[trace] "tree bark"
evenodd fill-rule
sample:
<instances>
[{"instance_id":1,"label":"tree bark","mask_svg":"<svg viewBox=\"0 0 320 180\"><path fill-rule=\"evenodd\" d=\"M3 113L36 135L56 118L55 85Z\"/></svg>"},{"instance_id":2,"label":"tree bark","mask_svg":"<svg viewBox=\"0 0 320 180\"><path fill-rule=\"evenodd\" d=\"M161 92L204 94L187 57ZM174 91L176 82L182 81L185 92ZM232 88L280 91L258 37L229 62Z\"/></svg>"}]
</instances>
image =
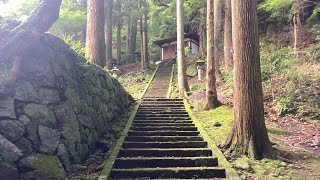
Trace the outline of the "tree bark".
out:
<instances>
[{"instance_id":1,"label":"tree bark","mask_svg":"<svg viewBox=\"0 0 320 180\"><path fill-rule=\"evenodd\" d=\"M129 54L134 54L136 50L136 46L137 34L137 20L133 20L130 30L130 40L129 47L130 51L129 49Z\"/></svg>"},{"instance_id":2,"label":"tree bark","mask_svg":"<svg viewBox=\"0 0 320 180\"><path fill-rule=\"evenodd\" d=\"M177 0L177 54L178 74L178 87L180 96L187 97L187 93L189 90L186 73L185 61L184 42L184 10L183 6L184 0Z\"/></svg>"},{"instance_id":3,"label":"tree bark","mask_svg":"<svg viewBox=\"0 0 320 180\"><path fill-rule=\"evenodd\" d=\"M140 9L140 18L139 22L140 30L140 41L141 55L140 53L141 57L141 69L142 71L146 70L145 64L144 51L144 47L143 32L143 28L144 30L143 25L144 25L143 20L143 8L144 8L143 4L143 0L141 0L139 1Z\"/></svg>"},{"instance_id":4,"label":"tree bark","mask_svg":"<svg viewBox=\"0 0 320 180\"><path fill-rule=\"evenodd\" d=\"M226 147L231 151L249 155L251 158L260 159L264 157L272 155L272 148L268 136L265 124L264 117L263 100L260 65L259 44L258 29L257 6L257 1L250 1L234 0L235 9L235 26L233 27L236 33L235 36L236 37L234 46L235 53L234 100L234 122L232 131L231 131L227 140Z\"/></svg>"},{"instance_id":5,"label":"tree bark","mask_svg":"<svg viewBox=\"0 0 320 180\"><path fill-rule=\"evenodd\" d=\"M225 14L224 33L224 50L225 68L226 72L230 72L232 69L232 57L233 59L232 52L232 32L231 8L231 0L226 0L225 7Z\"/></svg>"},{"instance_id":6,"label":"tree bark","mask_svg":"<svg viewBox=\"0 0 320 180\"><path fill-rule=\"evenodd\" d=\"M14 29L10 31L6 30L0 28L0 65L5 64L10 69L6 77L0 81L0 98L4 97L11 96L14 91L15 86L17 79L19 76L20 68L23 61L22 55L26 52L31 52L32 44L38 42L42 38L44 34L52 25L59 17L59 13L60 7L62 0L43 0L39 2L39 3L35 11L33 11L29 18L24 22Z\"/></svg>"},{"instance_id":7,"label":"tree bark","mask_svg":"<svg viewBox=\"0 0 320 180\"><path fill-rule=\"evenodd\" d=\"M112 42L113 24L112 12L113 6L113 0L107 0L106 7L106 15L105 24L105 28L106 52L106 63L109 69L111 69L112 63Z\"/></svg>"},{"instance_id":8,"label":"tree bark","mask_svg":"<svg viewBox=\"0 0 320 180\"><path fill-rule=\"evenodd\" d=\"M215 82L216 84L215 74L214 61L214 46L213 19L213 1L215 0L207 0L207 61L206 82L206 101L204 109L209 110L217 107L222 104L218 101L217 93L216 88Z\"/></svg>"},{"instance_id":9,"label":"tree bark","mask_svg":"<svg viewBox=\"0 0 320 180\"><path fill-rule=\"evenodd\" d=\"M214 63L215 73L215 77L218 82L222 82L221 75L219 69L219 41L221 29L221 0L214 0L214 11L213 9L214 15L214 52Z\"/></svg>"},{"instance_id":10,"label":"tree bark","mask_svg":"<svg viewBox=\"0 0 320 180\"><path fill-rule=\"evenodd\" d=\"M117 19L117 44L116 42L117 49L116 47L117 51L117 55L116 57L117 63L117 65L119 65L121 58L121 34L122 26L121 9L121 0L118 0L117 3L118 16Z\"/></svg>"},{"instance_id":11,"label":"tree bark","mask_svg":"<svg viewBox=\"0 0 320 180\"><path fill-rule=\"evenodd\" d=\"M86 55L91 61L91 62L100 66L103 67L106 65L106 56L104 28L104 0L88 0L87 11L87 26L86 47Z\"/></svg>"},{"instance_id":12,"label":"tree bark","mask_svg":"<svg viewBox=\"0 0 320 180\"><path fill-rule=\"evenodd\" d=\"M127 55L130 54L130 39L131 35L130 34L131 28L130 24L130 20L128 17L126 24L126 53Z\"/></svg>"},{"instance_id":13,"label":"tree bark","mask_svg":"<svg viewBox=\"0 0 320 180\"><path fill-rule=\"evenodd\" d=\"M143 20L143 46L144 52L143 50L144 56L144 61L146 69L147 69L151 68L149 66L148 49L148 27L147 20L148 22L147 9L147 4L146 0L143 0L144 5L142 18Z\"/></svg>"},{"instance_id":14,"label":"tree bark","mask_svg":"<svg viewBox=\"0 0 320 180\"><path fill-rule=\"evenodd\" d=\"M200 21L199 26L199 52L200 56L203 56L204 54L204 49L203 45L204 41L205 29L204 25L205 27L206 17L206 8L207 7L203 7L203 13L201 13ZM205 6L205 2L204 5Z\"/></svg>"}]
</instances>

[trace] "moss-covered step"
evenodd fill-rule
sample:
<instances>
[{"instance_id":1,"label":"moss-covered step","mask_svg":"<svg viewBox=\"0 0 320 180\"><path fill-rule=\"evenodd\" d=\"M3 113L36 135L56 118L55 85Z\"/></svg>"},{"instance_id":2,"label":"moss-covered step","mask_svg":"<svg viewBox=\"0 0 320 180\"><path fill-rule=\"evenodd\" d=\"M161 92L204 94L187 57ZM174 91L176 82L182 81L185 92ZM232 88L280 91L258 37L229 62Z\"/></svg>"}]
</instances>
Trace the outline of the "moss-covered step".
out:
<instances>
[{"instance_id":1,"label":"moss-covered step","mask_svg":"<svg viewBox=\"0 0 320 180\"><path fill-rule=\"evenodd\" d=\"M183 99L176 98L176 99L162 98L152 98L148 99L150 98L147 98L143 99L143 102L148 102L163 101L170 101L168 102L177 101L183 101Z\"/></svg>"},{"instance_id":2,"label":"moss-covered step","mask_svg":"<svg viewBox=\"0 0 320 180\"><path fill-rule=\"evenodd\" d=\"M165 142L172 141L170 142L179 141L202 141L203 139L202 137L198 136L129 136L125 138L126 143L127 142Z\"/></svg>"},{"instance_id":3,"label":"moss-covered step","mask_svg":"<svg viewBox=\"0 0 320 180\"><path fill-rule=\"evenodd\" d=\"M149 127L148 126L142 127L136 127L135 125L131 127L131 130L136 131L156 131L167 130L184 131L197 131L197 128L194 126L189 127L187 126L188 127L178 126L165 126Z\"/></svg>"},{"instance_id":4,"label":"moss-covered step","mask_svg":"<svg viewBox=\"0 0 320 180\"><path fill-rule=\"evenodd\" d=\"M166 126L172 126L187 127L192 127L195 125L192 122L188 123L176 123L172 122L174 123L134 123L134 126L137 127L151 127Z\"/></svg>"},{"instance_id":5,"label":"moss-covered step","mask_svg":"<svg viewBox=\"0 0 320 180\"><path fill-rule=\"evenodd\" d=\"M195 136L199 135L199 132L197 131L129 131L128 134L130 136Z\"/></svg>"},{"instance_id":6,"label":"moss-covered step","mask_svg":"<svg viewBox=\"0 0 320 180\"><path fill-rule=\"evenodd\" d=\"M154 124L161 123L193 123L193 121L191 120L174 120L176 119L170 120L171 119L167 120L135 120L134 123L156 123Z\"/></svg>"},{"instance_id":7,"label":"moss-covered step","mask_svg":"<svg viewBox=\"0 0 320 180\"><path fill-rule=\"evenodd\" d=\"M189 117L136 117L135 120L191 120L191 118Z\"/></svg>"},{"instance_id":8,"label":"moss-covered step","mask_svg":"<svg viewBox=\"0 0 320 180\"><path fill-rule=\"evenodd\" d=\"M207 142L203 141L176 141L174 142L124 142L123 146L121 147L126 148L206 148L207 146Z\"/></svg>"},{"instance_id":9,"label":"moss-covered step","mask_svg":"<svg viewBox=\"0 0 320 180\"><path fill-rule=\"evenodd\" d=\"M143 179L143 177L151 179L160 178L181 179L179 178L192 179L214 178L223 178L227 175L225 173L225 169L218 167L186 167L182 168L178 167L180 168L150 168L128 169L113 169L111 173L111 178L116 179L137 179L135 178Z\"/></svg>"},{"instance_id":10,"label":"moss-covered step","mask_svg":"<svg viewBox=\"0 0 320 180\"><path fill-rule=\"evenodd\" d=\"M157 104L156 106L151 104L152 103L148 104L143 104L141 105L142 109L144 107L154 108L155 107L159 108L157 107L167 107L165 108L172 107L184 107L184 105L178 104L179 105L171 104Z\"/></svg>"},{"instance_id":11,"label":"moss-covered step","mask_svg":"<svg viewBox=\"0 0 320 180\"><path fill-rule=\"evenodd\" d=\"M149 168L170 167L205 167L212 166L210 167L218 166L218 159L215 157L182 157L184 158L178 157L152 157L150 158L118 158L115 162L113 167L118 169L137 168Z\"/></svg>"},{"instance_id":12,"label":"moss-covered step","mask_svg":"<svg viewBox=\"0 0 320 180\"><path fill-rule=\"evenodd\" d=\"M138 115L152 115L156 114L161 115L172 115L170 114L179 115L188 115L186 111L180 110L173 111L169 111L161 110L163 111L157 110L159 111L155 111L152 109L148 109L150 110L139 110L137 114Z\"/></svg>"},{"instance_id":13,"label":"moss-covered step","mask_svg":"<svg viewBox=\"0 0 320 180\"><path fill-rule=\"evenodd\" d=\"M170 118L175 117L180 118L187 117L188 119L189 115L187 114L137 114L136 117L136 119L143 118L155 118L153 117L162 118Z\"/></svg>"},{"instance_id":14,"label":"moss-covered step","mask_svg":"<svg viewBox=\"0 0 320 180\"><path fill-rule=\"evenodd\" d=\"M177 105L182 104L183 104L183 101L143 101L142 104L151 104L155 105L160 104L179 104Z\"/></svg>"},{"instance_id":15,"label":"moss-covered step","mask_svg":"<svg viewBox=\"0 0 320 180\"><path fill-rule=\"evenodd\" d=\"M131 149L121 149L119 153L118 157L194 157L198 156L200 157L207 156L205 157L212 156L212 152L211 149L205 148L169 148L165 149L155 148L133 148Z\"/></svg>"}]
</instances>

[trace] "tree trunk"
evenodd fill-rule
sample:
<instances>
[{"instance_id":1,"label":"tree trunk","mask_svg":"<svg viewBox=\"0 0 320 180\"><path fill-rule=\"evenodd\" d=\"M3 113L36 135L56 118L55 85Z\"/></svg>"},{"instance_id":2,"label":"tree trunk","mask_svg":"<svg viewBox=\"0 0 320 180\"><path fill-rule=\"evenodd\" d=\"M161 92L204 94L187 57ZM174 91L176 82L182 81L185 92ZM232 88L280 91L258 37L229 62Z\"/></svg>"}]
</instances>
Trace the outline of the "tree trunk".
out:
<instances>
[{"instance_id":1,"label":"tree trunk","mask_svg":"<svg viewBox=\"0 0 320 180\"><path fill-rule=\"evenodd\" d=\"M129 47L130 51L129 49L129 54L134 54L136 50L136 46L137 32L137 20L133 20L133 22L131 23L133 23L130 29L130 39L129 43L130 41Z\"/></svg>"},{"instance_id":2,"label":"tree trunk","mask_svg":"<svg viewBox=\"0 0 320 180\"><path fill-rule=\"evenodd\" d=\"M204 29L206 18L206 9L207 8L203 7L203 13L201 13L200 21L199 26L199 52L200 56L203 56L204 54L204 49L203 45L204 41L205 27ZM205 3L204 4L205 6Z\"/></svg>"},{"instance_id":3,"label":"tree trunk","mask_svg":"<svg viewBox=\"0 0 320 180\"><path fill-rule=\"evenodd\" d=\"M251 158L260 159L266 156L272 155L272 148L268 136L265 124L264 117L263 100L260 65L259 44L258 29L257 6L257 1L249 1L235 0L234 4L236 8L234 18L236 16L234 30L236 32L235 37L237 37L234 42L235 57L234 102L234 122L232 131L231 131L227 140L226 147L231 151L235 151L238 153L249 155Z\"/></svg>"},{"instance_id":4,"label":"tree trunk","mask_svg":"<svg viewBox=\"0 0 320 180\"><path fill-rule=\"evenodd\" d=\"M214 0L214 11L213 9L214 15L214 43L213 41L214 45L214 63L215 73L215 77L218 82L222 82L221 75L219 69L219 40L221 28L221 0Z\"/></svg>"},{"instance_id":5,"label":"tree trunk","mask_svg":"<svg viewBox=\"0 0 320 180\"><path fill-rule=\"evenodd\" d=\"M187 97L187 93L189 90L186 73L185 61L184 42L184 10L183 6L184 0L177 0L177 54L178 74L178 87L180 96Z\"/></svg>"},{"instance_id":6,"label":"tree trunk","mask_svg":"<svg viewBox=\"0 0 320 180\"><path fill-rule=\"evenodd\" d=\"M117 3L118 16L117 23L117 46L116 44L117 48L117 55L116 57L117 61L117 65L119 65L121 58L121 36L122 24L121 20L122 22L121 15L121 0L118 0Z\"/></svg>"},{"instance_id":7,"label":"tree trunk","mask_svg":"<svg viewBox=\"0 0 320 180\"><path fill-rule=\"evenodd\" d=\"M207 0L207 60L206 81L206 101L204 109L209 110L217 107L221 104L218 100L216 88L215 70L213 61L214 59L214 45L213 20L213 1L215 0Z\"/></svg>"},{"instance_id":8,"label":"tree trunk","mask_svg":"<svg viewBox=\"0 0 320 180\"><path fill-rule=\"evenodd\" d=\"M106 5L106 11L105 28L106 50L106 63L109 69L111 69L112 63L112 39L113 25L112 20L113 22L112 14L113 4L113 0L107 0Z\"/></svg>"},{"instance_id":9,"label":"tree trunk","mask_svg":"<svg viewBox=\"0 0 320 180\"><path fill-rule=\"evenodd\" d=\"M234 61L235 57L234 50L235 46L234 48L236 37L236 35L235 28L234 28L236 23L235 18L236 20L235 14L236 6L235 8L234 0L231 0L231 29L232 43L231 47L232 45L231 49L232 47L232 52L231 56L233 57L233 67L234 65Z\"/></svg>"},{"instance_id":10,"label":"tree trunk","mask_svg":"<svg viewBox=\"0 0 320 180\"><path fill-rule=\"evenodd\" d=\"M294 13L292 20L293 22L293 27L294 31L293 29L294 45L293 45L294 47L294 52L296 55L298 47L298 46L299 30L301 26L301 22L299 12L298 12Z\"/></svg>"},{"instance_id":11,"label":"tree trunk","mask_svg":"<svg viewBox=\"0 0 320 180\"><path fill-rule=\"evenodd\" d=\"M87 22L87 26L86 47L86 55L91 61L91 62L100 66L103 67L106 65L106 56L104 28L104 1L102 0L90 0L88 1L87 10L88 12L87 17L88 15Z\"/></svg>"},{"instance_id":12,"label":"tree trunk","mask_svg":"<svg viewBox=\"0 0 320 180\"><path fill-rule=\"evenodd\" d=\"M10 31L5 30L0 28L0 66L5 65L10 68L6 77L0 79L0 98L11 96L14 91L16 81L19 76L20 68L23 61L22 55L26 52L32 51L32 44L38 42L44 34L52 25L59 17L59 13L60 7L62 0L42 0L26 21L22 23L17 27Z\"/></svg>"},{"instance_id":13,"label":"tree trunk","mask_svg":"<svg viewBox=\"0 0 320 180\"><path fill-rule=\"evenodd\" d=\"M226 0L225 11L225 15L224 32L224 50L225 68L226 72L230 72L232 69L232 57L233 59L232 52L232 33L231 16L231 0Z\"/></svg>"},{"instance_id":14,"label":"tree trunk","mask_svg":"<svg viewBox=\"0 0 320 180\"><path fill-rule=\"evenodd\" d=\"M149 65L148 52L148 27L147 20L148 22L147 9L146 0L143 0L144 5L143 18L143 44L144 48L143 46L144 52L143 50L144 54L144 61L146 69L149 69Z\"/></svg>"},{"instance_id":15,"label":"tree trunk","mask_svg":"<svg viewBox=\"0 0 320 180\"><path fill-rule=\"evenodd\" d=\"M130 24L130 20L128 17L126 24L126 53L127 55L130 54L130 39L131 35L130 34L131 28Z\"/></svg>"},{"instance_id":16,"label":"tree trunk","mask_svg":"<svg viewBox=\"0 0 320 180\"><path fill-rule=\"evenodd\" d=\"M143 25L142 18L143 20L142 15L141 13L140 20L140 34L141 44L140 42L141 48L140 46L141 50L141 70L144 71L145 69L144 53L144 48L143 33Z\"/></svg>"}]
</instances>

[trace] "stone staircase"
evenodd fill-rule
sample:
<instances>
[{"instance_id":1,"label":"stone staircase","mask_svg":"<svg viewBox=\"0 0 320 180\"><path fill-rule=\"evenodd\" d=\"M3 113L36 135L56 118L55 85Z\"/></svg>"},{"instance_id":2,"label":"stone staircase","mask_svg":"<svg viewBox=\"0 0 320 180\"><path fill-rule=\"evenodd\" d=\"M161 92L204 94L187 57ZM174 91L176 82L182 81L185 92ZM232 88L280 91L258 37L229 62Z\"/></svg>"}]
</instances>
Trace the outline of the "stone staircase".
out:
<instances>
[{"instance_id":1,"label":"stone staircase","mask_svg":"<svg viewBox=\"0 0 320 180\"><path fill-rule=\"evenodd\" d=\"M207 148L207 143L203 140L185 109L182 99L151 98L147 98L142 101L129 132L128 133L116 159L110 174L109 179L201 179L224 178L227 176L224 168L218 166L218 159L212 153L211 149Z\"/></svg>"}]
</instances>

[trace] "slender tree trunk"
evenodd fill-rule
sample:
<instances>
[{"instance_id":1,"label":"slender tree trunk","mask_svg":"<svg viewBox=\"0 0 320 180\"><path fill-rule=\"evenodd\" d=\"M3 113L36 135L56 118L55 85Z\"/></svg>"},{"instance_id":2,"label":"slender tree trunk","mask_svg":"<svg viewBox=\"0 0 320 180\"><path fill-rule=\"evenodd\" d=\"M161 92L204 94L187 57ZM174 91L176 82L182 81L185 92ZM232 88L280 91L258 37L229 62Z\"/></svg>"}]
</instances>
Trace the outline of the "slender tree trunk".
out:
<instances>
[{"instance_id":1,"label":"slender tree trunk","mask_svg":"<svg viewBox=\"0 0 320 180\"><path fill-rule=\"evenodd\" d=\"M147 4L146 0L143 0L144 5L143 16L143 41L144 49L143 47L144 51L144 61L146 69L149 69L149 65L148 50L148 27L147 20L148 22L147 9Z\"/></svg>"},{"instance_id":2,"label":"slender tree trunk","mask_svg":"<svg viewBox=\"0 0 320 180\"><path fill-rule=\"evenodd\" d=\"M130 41L129 50L130 48L129 54L134 54L136 50L136 46L137 32L137 20L133 20L133 22L131 23L133 23L130 29L131 30L130 33L130 39L129 43Z\"/></svg>"},{"instance_id":3,"label":"slender tree trunk","mask_svg":"<svg viewBox=\"0 0 320 180\"><path fill-rule=\"evenodd\" d=\"M130 34L131 28L130 24L130 20L129 17L126 23L126 53L127 55L130 54L130 39L131 35Z\"/></svg>"},{"instance_id":4,"label":"slender tree trunk","mask_svg":"<svg viewBox=\"0 0 320 180\"><path fill-rule=\"evenodd\" d=\"M184 0L177 0L177 54L178 74L178 87L180 96L182 96L187 97L187 93L189 90L186 73L185 61L184 42L184 10L183 6Z\"/></svg>"},{"instance_id":5,"label":"slender tree trunk","mask_svg":"<svg viewBox=\"0 0 320 180\"><path fill-rule=\"evenodd\" d=\"M225 9L225 14L224 33L224 52L225 66L225 70L228 72L230 72L232 68L232 57L233 59L232 52L232 36L231 11L231 0L226 0Z\"/></svg>"},{"instance_id":6,"label":"slender tree trunk","mask_svg":"<svg viewBox=\"0 0 320 180\"><path fill-rule=\"evenodd\" d=\"M88 0L87 10L88 12L87 28L86 45L86 56L94 63L102 67L106 66L106 58L104 28L104 1L102 0Z\"/></svg>"},{"instance_id":7,"label":"slender tree trunk","mask_svg":"<svg viewBox=\"0 0 320 180\"><path fill-rule=\"evenodd\" d=\"M258 29L257 6L257 1L249 1L235 0L234 4L236 8L234 17L236 17L234 26L236 34L235 37L238 37L234 41L235 58L234 95L234 121L233 128L229 135L226 145L229 149L229 151L235 151L239 153L246 154L255 159L260 159L266 156L272 155L272 148L268 136L265 124L264 117L263 100L260 65L259 44Z\"/></svg>"},{"instance_id":8,"label":"slender tree trunk","mask_svg":"<svg viewBox=\"0 0 320 180\"><path fill-rule=\"evenodd\" d=\"M141 44L140 42L141 50L141 70L143 71L147 68L145 68L144 53L145 55L144 51L144 47L143 34L143 24L142 19L142 15L141 13L140 20L140 32Z\"/></svg>"},{"instance_id":9,"label":"slender tree trunk","mask_svg":"<svg viewBox=\"0 0 320 180\"><path fill-rule=\"evenodd\" d=\"M113 6L113 0L107 0L106 5L106 12L105 27L106 49L106 63L109 69L111 69L112 61L112 42L113 24L112 12Z\"/></svg>"},{"instance_id":10,"label":"slender tree trunk","mask_svg":"<svg viewBox=\"0 0 320 180\"><path fill-rule=\"evenodd\" d=\"M203 13L201 13L200 21L199 26L199 52L200 56L203 56L204 54L204 49L203 45L204 41L205 27L204 29L206 18L206 9L207 8L203 7ZM205 6L205 3L204 4Z\"/></svg>"},{"instance_id":11,"label":"slender tree trunk","mask_svg":"<svg viewBox=\"0 0 320 180\"><path fill-rule=\"evenodd\" d=\"M294 52L295 54L297 53L298 45L299 41L298 43L299 35L299 30L301 26L301 21L300 16L299 14L301 13L297 12L295 13L294 14L292 19L293 23L293 29L294 45L293 44L294 48Z\"/></svg>"},{"instance_id":12,"label":"slender tree trunk","mask_svg":"<svg viewBox=\"0 0 320 180\"><path fill-rule=\"evenodd\" d=\"M235 46L234 48L236 38L235 34L236 36L235 27L234 29L236 21L235 20L236 16L235 18L235 12L236 8L234 2L234 0L231 0L231 30L232 43L231 47L232 45L231 49L232 47L232 52L231 56L233 57L233 67L234 65L234 61L235 57L234 50Z\"/></svg>"},{"instance_id":13,"label":"slender tree trunk","mask_svg":"<svg viewBox=\"0 0 320 180\"><path fill-rule=\"evenodd\" d=\"M207 61L206 82L206 101L204 109L209 110L217 107L221 104L218 100L216 88L216 84L215 86L216 81L214 73L215 71L213 60L214 60L214 43L213 22L213 1L215 0L207 0Z\"/></svg>"},{"instance_id":14,"label":"slender tree trunk","mask_svg":"<svg viewBox=\"0 0 320 180\"><path fill-rule=\"evenodd\" d=\"M117 6L118 13L117 26L117 59L116 57L117 61L117 64L119 64L121 59L121 34L122 26L121 11L121 0L118 0L117 3L118 3Z\"/></svg>"},{"instance_id":15,"label":"slender tree trunk","mask_svg":"<svg viewBox=\"0 0 320 180\"><path fill-rule=\"evenodd\" d=\"M221 29L221 18L222 20L221 13L221 0L214 0L214 63L215 73L215 77L217 81L222 82L221 75L219 69L219 41Z\"/></svg>"}]
</instances>

